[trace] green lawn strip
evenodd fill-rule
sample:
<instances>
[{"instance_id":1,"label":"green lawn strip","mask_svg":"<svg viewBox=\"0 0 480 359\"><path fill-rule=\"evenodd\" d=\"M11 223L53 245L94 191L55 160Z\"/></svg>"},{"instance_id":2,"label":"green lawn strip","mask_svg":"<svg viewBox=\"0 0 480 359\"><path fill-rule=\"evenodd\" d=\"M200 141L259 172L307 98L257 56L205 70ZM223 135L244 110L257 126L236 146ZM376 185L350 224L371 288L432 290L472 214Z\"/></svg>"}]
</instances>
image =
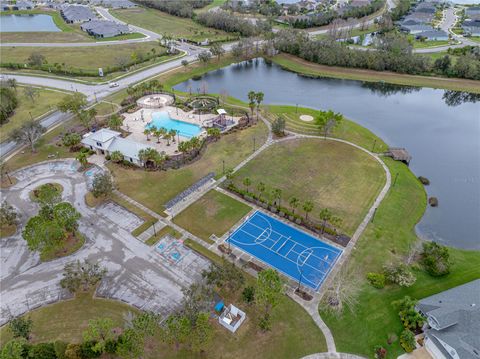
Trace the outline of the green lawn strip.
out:
<instances>
[{"instance_id":1,"label":"green lawn strip","mask_svg":"<svg viewBox=\"0 0 480 359\"><path fill-rule=\"evenodd\" d=\"M321 65L309 62L294 56L286 54L281 54L272 58L272 61L287 70L313 77L327 77L356 80L371 82L384 82L402 85L417 86L436 88L442 88L450 90L480 93L480 85L479 81L455 78L444 78L440 77L400 74L386 71L382 72L363 69L336 67Z\"/></svg>"},{"instance_id":2,"label":"green lawn strip","mask_svg":"<svg viewBox=\"0 0 480 359\"><path fill-rule=\"evenodd\" d=\"M79 343L83 340L82 332L87 328L89 320L100 318L111 318L117 327L122 327L124 322L124 315L129 312L138 313L139 311L135 308L119 301L97 298L92 298L92 293L80 293L70 300L62 301L33 310L27 314L33 321L32 334L32 343L60 340ZM7 326L3 326L0 330L0 341L2 345L12 338Z\"/></svg>"},{"instance_id":3,"label":"green lawn strip","mask_svg":"<svg viewBox=\"0 0 480 359\"><path fill-rule=\"evenodd\" d=\"M387 158L385 160L393 176L398 173L397 183L390 190L376 212L374 223L369 224L354 250L348 263L362 279L359 284L361 288L358 303L352 312L346 310L342 316L336 317L320 308L320 314L333 334L338 351L358 354L371 357L375 345L382 345L388 349L389 357L394 358L403 352L398 341L391 345L386 344L388 334L393 333L399 335L402 328L397 312L390 303L407 295L419 299L464 283L480 278L480 268L471 264L480 262L480 252L466 251L451 248L450 252L454 263L451 274L443 278L433 278L420 270L416 270L417 282L411 288L403 288L395 286L389 286L381 290L375 289L366 283L365 277L368 272L381 271L383 264L406 255L410 247L417 239L413 228L422 216L426 205L426 194L419 181L405 165Z\"/></svg>"},{"instance_id":4,"label":"green lawn strip","mask_svg":"<svg viewBox=\"0 0 480 359\"><path fill-rule=\"evenodd\" d=\"M173 220L176 224L210 244L215 243L210 238L212 234L219 237L226 233L233 225L242 219L245 215L249 213L252 208L245 204L236 200L229 196L215 190L211 190L179 214Z\"/></svg>"},{"instance_id":5,"label":"green lawn strip","mask_svg":"<svg viewBox=\"0 0 480 359\"><path fill-rule=\"evenodd\" d=\"M445 46L450 44L451 43L447 40L433 40L431 41L414 41L413 43L413 47L416 48L428 48L432 47Z\"/></svg>"},{"instance_id":6,"label":"green lawn strip","mask_svg":"<svg viewBox=\"0 0 480 359\"><path fill-rule=\"evenodd\" d=\"M177 38L184 38L193 41L203 41L207 39L211 41L233 39L233 36L223 31L205 27L188 18L181 18L164 13L155 9L138 7L140 8L115 10L110 13L117 18L127 23L139 26L159 34L167 34Z\"/></svg>"},{"instance_id":7,"label":"green lawn strip","mask_svg":"<svg viewBox=\"0 0 480 359\"><path fill-rule=\"evenodd\" d=\"M204 246L189 238L188 238L184 240L184 245L197 252L211 261L220 264L222 260L222 257L212 252L206 248Z\"/></svg>"},{"instance_id":8,"label":"green lawn strip","mask_svg":"<svg viewBox=\"0 0 480 359\"><path fill-rule=\"evenodd\" d=\"M169 226L166 226L156 232L156 235L152 235L149 239L145 241L145 244L152 246L156 244L160 239L167 235L170 235L177 239L180 239L182 235L173 228Z\"/></svg>"},{"instance_id":9,"label":"green lawn strip","mask_svg":"<svg viewBox=\"0 0 480 359\"><path fill-rule=\"evenodd\" d=\"M238 188L246 189L243 183L244 178L249 177L252 183L248 190L258 195L257 186L262 181L267 188L262 197L273 201L272 190L278 188L282 190L282 206L289 207L290 198L295 197L301 201L295 212L304 215L302 208L304 201L311 200L315 206L309 217L318 221L319 212L324 208L330 209L334 214L342 219L340 227L347 234L351 235L363 219L385 182L385 174L379 163L366 153L350 145L330 140L316 139L303 139L283 142L269 147L259 155L248 163L236 173L233 180Z\"/></svg>"},{"instance_id":10,"label":"green lawn strip","mask_svg":"<svg viewBox=\"0 0 480 359\"><path fill-rule=\"evenodd\" d=\"M127 43L120 46L112 44L113 45L85 47L10 47L6 46L2 47L2 63L21 63L26 62L29 56L33 53L37 53L43 55L48 63L54 68L56 64L64 64L67 71L71 67L85 71L97 72L99 68L107 69L111 67L119 66L119 58L123 58L126 62L130 62L133 53L145 54L154 50L158 53L162 53L165 49L159 46L157 42L141 42L137 43ZM161 61L165 57L155 58L155 62Z\"/></svg>"},{"instance_id":11,"label":"green lawn strip","mask_svg":"<svg viewBox=\"0 0 480 359\"><path fill-rule=\"evenodd\" d=\"M127 169L111 163L107 165L113 174L120 191L158 213L163 213L165 203L211 172L221 175L223 168L223 161L225 161L225 168L233 168L253 152L253 138L255 138L257 148L266 141L268 134L267 127L263 123L259 123L253 127L222 136L220 140L209 145L200 159L179 169L170 169L166 171L145 171L141 169Z\"/></svg>"},{"instance_id":12,"label":"green lawn strip","mask_svg":"<svg viewBox=\"0 0 480 359\"><path fill-rule=\"evenodd\" d=\"M145 35L141 33L136 32L134 33L129 33L116 36L112 37L102 38L96 38L95 41L98 42L118 41L125 40L138 39L147 37Z\"/></svg>"},{"instance_id":13,"label":"green lawn strip","mask_svg":"<svg viewBox=\"0 0 480 359\"><path fill-rule=\"evenodd\" d=\"M389 147L378 137L369 130L352 121L346 119L336 128L335 128L329 136L346 140L352 142L365 148L377 152L385 152ZM300 115L309 115L315 118L318 114L318 110L307 108L297 108L294 106L268 105L268 111L277 116L285 117L287 130L299 133L313 135L323 135L323 133L319 130L314 121L310 122L305 122L300 119Z\"/></svg>"},{"instance_id":14,"label":"green lawn strip","mask_svg":"<svg viewBox=\"0 0 480 359\"><path fill-rule=\"evenodd\" d=\"M113 105L110 103L102 101L99 101L94 107L97 112L98 117L99 116L103 116L111 114L117 110L119 106Z\"/></svg>"},{"instance_id":15,"label":"green lawn strip","mask_svg":"<svg viewBox=\"0 0 480 359\"><path fill-rule=\"evenodd\" d=\"M53 91L42 88L38 88L37 91L38 96L33 101L25 95L24 90L25 87L18 85L16 89L18 101L18 105L13 115L9 118L8 122L0 126L0 141L2 142L6 140L14 130L20 127L32 118L34 119L46 113L55 109L58 102L65 95L58 91Z\"/></svg>"},{"instance_id":16,"label":"green lawn strip","mask_svg":"<svg viewBox=\"0 0 480 359\"><path fill-rule=\"evenodd\" d=\"M228 0L213 0L210 4L202 8L198 9L195 10L196 13L200 13L205 12L213 8L214 7L220 7Z\"/></svg>"}]
</instances>

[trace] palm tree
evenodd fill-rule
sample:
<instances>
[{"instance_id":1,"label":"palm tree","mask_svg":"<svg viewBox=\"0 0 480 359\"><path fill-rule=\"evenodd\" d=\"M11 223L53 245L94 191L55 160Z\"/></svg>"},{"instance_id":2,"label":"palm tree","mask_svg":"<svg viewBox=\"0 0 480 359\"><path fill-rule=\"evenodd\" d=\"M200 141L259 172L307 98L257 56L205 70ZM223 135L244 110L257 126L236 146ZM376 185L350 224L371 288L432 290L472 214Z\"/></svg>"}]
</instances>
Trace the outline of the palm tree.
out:
<instances>
[{"instance_id":1,"label":"palm tree","mask_svg":"<svg viewBox=\"0 0 480 359\"><path fill-rule=\"evenodd\" d=\"M272 190L272 195L275 201L275 203L278 199L278 203L277 204L279 208L281 204L282 189L276 188Z\"/></svg>"},{"instance_id":2,"label":"palm tree","mask_svg":"<svg viewBox=\"0 0 480 359\"><path fill-rule=\"evenodd\" d=\"M292 209L292 214L295 214L295 210L298 206L300 202L298 198L294 197L292 197L289 202L290 205Z\"/></svg>"},{"instance_id":3,"label":"palm tree","mask_svg":"<svg viewBox=\"0 0 480 359\"><path fill-rule=\"evenodd\" d=\"M176 141L176 137L179 131L175 130L176 129L171 129L169 132L169 134L174 144Z\"/></svg>"},{"instance_id":4,"label":"palm tree","mask_svg":"<svg viewBox=\"0 0 480 359\"><path fill-rule=\"evenodd\" d=\"M319 218L323 221L322 229L322 233L324 233L325 228L327 221L331 220L332 216L332 215L331 211L327 208L325 208L321 210L319 214Z\"/></svg>"},{"instance_id":5,"label":"palm tree","mask_svg":"<svg viewBox=\"0 0 480 359\"><path fill-rule=\"evenodd\" d=\"M264 93L262 92L257 92L255 95L255 99L257 106L256 105L257 111L257 121L258 119L258 114L260 105L263 101L264 97Z\"/></svg>"},{"instance_id":6,"label":"palm tree","mask_svg":"<svg viewBox=\"0 0 480 359\"><path fill-rule=\"evenodd\" d=\"M207 129L207 135L212 138L217 139L220 137L220 133L221 135L220 129L212 127Z\"/></svg>"},{"instance_id":7,"label":"palm tree","mask_svg":"<svg viewBox=\"0 0 480 359\"><path fill-rule=\"evenodd\" d=\"M201 142L198 137L195 136L191 138L189 142L190 142L191 150L192 148L195 152L195 155L199 153L198 152L200 148L201 144Z\"/></svg>"},{"instance_id":8,"label":"palm tree","mask_svg":"<svg viewBox=\"0 0 480 359\"><path fill-rule=\"evenodd\" d=\"M253 91L249 91L247 95L249 100L249 105L251 112L253 118L253 112L255 107L256 99L256 93Z\"/></svg>"},{"instance_id":9,"label":"palm tree","mask_svg":"<svg viewBox=\"0 0 480 359\"><path fill-rule=\"evenodd\" d=\"M164 138L167 142L167 146L170 146L171 135L170 132L166 132L163 136Z\"/></svg>"},{"instance_id":10,"label":"palm tree","mask_svg":"<svg viewBox=\"0 0 480 359\"><path fill-rule=\"evenodd\" d=\"M250 178L248 177L246 177L245 179L244 177L243 184L246 188L247 192L249 192L249 187L252 183Z\"/></svg>"},{"instance_id":11,"label":"palm tree","mask_svg":"<svg viewBox=\"0 0 480 359\"><path fill-rule=\"evenodd\" d=\"M308 214L312 211L314 207L314 203L312 201L308 200L304 202L303 209L304 210L306 215L305 217L308 221Z\"/></svg>"},{"instance_id":12,"label":"palm tree","mask_svg":"<svg viewBox=\"0 0 480 359\"><path fill-rule=\"evenodd\" d=\"M257 185L257 190L259 193L259 199L260 199L262 195L265 191L266 187L264 183L263 182L259 182Z\"/></svg>"},{"instance_id":13,"label":"palm tree","mask_svg":"<svg viewBox=\"0 0 480 359\"><path fill-rule=\"evenodd\" d=\"M79 152L76 157L76 160L78 160L83 168L85 168L88 163L88 156L87 152Z\"/></svg>"},{"instance_id":14,"label":"palm tree","mask_svg":"<svg viewBox=\"0 0 480 359\"><path fill-rule=\"evenodd\" d=\"M330 219L330 222L334 228L335 233L337 233L337 229L341 224L343 222L341 218L336 216L332 216Z\"/></svg>"},{"instance_id":15,"label":"palm tree","mask_svg":"<svg viewBox=\"0 0 480 359\"><path fill-rule=\"evenodd\" d=\"M143 132L144 136L145 134L147 138L147 141L150 141L150 137L149 136L152 132L152 130L151 129L146 127Z\"/></svg>"},{"instance_id":16,"label":"palm tree","mask_svg":"<svg viewBox=\"0 0 480 359\"><path fill-rule=\"evenodd\" d=\"M116 114L111 116L108 122L109 127L116 130L120 128L122 126L123 122L120 116Z\"/></svg>"},{"instance_id":17,"label":"palm tree","mask_svg":"<svg viewBox=\"0 0 480 359\"><path fill-rule=\"evenodd\" d=\"M230 186L231 183L232 185L233 175L234 172L232 168L229 168L225 170L225 176Z\"/></svg>"}]
</instances>

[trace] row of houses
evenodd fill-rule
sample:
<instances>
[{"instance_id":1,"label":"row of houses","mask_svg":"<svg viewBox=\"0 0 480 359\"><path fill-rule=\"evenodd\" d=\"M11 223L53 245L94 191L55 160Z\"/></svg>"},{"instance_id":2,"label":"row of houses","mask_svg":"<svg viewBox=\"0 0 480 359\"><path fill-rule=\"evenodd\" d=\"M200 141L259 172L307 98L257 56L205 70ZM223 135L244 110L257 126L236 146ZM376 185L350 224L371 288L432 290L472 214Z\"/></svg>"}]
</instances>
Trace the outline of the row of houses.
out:
<instances>
[{"instance_id":1,"label":"row of houses","mask_svg":"<svg viewBox=\"0 0 480 359\"><path fill-rule=\"evenodd\" d=\"M61 7L60 12L63 18L66 23L81 23L92 20L96 19L96 16L92 10L88 6L80 5L66 5Z\"/></svg>"},{"instance_id":2,"label":"row of houses","mask_svg":"<svg viewBox=\"0 0 480 359\"><path fill-rule=\"evenodd\" d=\"M32 10L35 6L36 5L29 1L17 1L16 3L12 4L7 3L1 0L0 5L0 10L3 11L8 11L13 10L17 11L28 10Z\"/></svg>"},{"instance_id":3,"label":"row of houses","mask_svg":"<svg viewBox=\"0 0 480 359\"><path fill-rule=\"evenodd\" d=\"M416 39L423 39L428 41L439 40L448 40L449 38L448 34L442 30L434 28L431 24L434 19L437 10L435 2L419 2L411 12L398 23L401 31L414 35Z\"/></svg>"},{"instance_id":4,"label":"row of houses","mask_svg":"<svg viewBox=\"0 0 480 359\"><path fill-rule=\"evenodd\" d=\"M470 7L465 10L465 19L462 24L462 28L465 35L470 36L480 36L480 9L479 5L474 7Z\"/></svg>"}]
</instances>

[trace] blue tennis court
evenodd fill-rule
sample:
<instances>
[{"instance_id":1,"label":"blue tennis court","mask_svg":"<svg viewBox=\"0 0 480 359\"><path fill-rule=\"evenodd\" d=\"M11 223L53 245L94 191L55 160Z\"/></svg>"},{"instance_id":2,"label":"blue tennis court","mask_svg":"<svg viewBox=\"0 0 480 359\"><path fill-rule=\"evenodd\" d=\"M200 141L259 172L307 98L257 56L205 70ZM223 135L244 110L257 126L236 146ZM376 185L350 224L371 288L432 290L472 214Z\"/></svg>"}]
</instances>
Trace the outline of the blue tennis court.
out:
<instances>
[{"instance_id":1,"label":"blue tennis court","mask_svg":"<svg viewBox=\"0 0 480 359\"><path fill-rule=\"evenodd\" d=\"M304 232L286 224L257 210L253 215L246 220L242 225L233 232L229 239L230 243L289 277L315 290L318 289L342 253L342 250L323 242Z\"/></svg>"}]
</instances>

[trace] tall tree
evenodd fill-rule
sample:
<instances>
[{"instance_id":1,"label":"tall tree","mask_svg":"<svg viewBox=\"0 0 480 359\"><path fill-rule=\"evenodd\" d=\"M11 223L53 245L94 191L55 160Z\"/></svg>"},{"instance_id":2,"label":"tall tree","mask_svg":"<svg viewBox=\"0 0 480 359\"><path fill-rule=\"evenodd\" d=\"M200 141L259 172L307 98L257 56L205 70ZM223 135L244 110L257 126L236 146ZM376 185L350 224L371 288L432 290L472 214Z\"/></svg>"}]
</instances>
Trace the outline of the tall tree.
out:
<instances>
[{"instance_id":1,"label":"tall tree","mask_svg":"<svg viewBox=\"0 0 480 359\"><path fill-rule=\"evenodd\" d=\"M247 95L249 102L249 107L251 111L252 116L253 118L253 112L255 108L256 104L256 93L253 91L249 91Z\"/></svg>"},{"instance_id":2,"label":"tall tree","mask_svg":"<svg viewBox=\"0 0 480 359\"><path fill-rule=\"evenodd\" d=\"M57 107L60 111L66 113L66 112L70 112L78 116L81 110L87 105L87 101L85 97L85 96L80 93L77 92L73 94L65 96L58 104Z\"/></svg>"},{"instance_id":3,"label":"tall tree","mask_svg":"<svg viewBox=\"0 0 480 359\"><path fill-rule=\"evenodd\" d=\"M18 220L18 216L17 212L14 207L5 200L1 203L0 210L0 226L9 226L14 225L16 224Z\"/></svg>"},{"instance_id":4,"label":"tall tree","mask_svg":"<svg viewBox=\"0 0 480 359\"><path fill-rule=\"evenodd\" d=\"M222 57L225 52L224 48L218 43L213 43L210 48L210 53L211 51L212 55L217 57L217 61L220 61L221 55Z\"/></svg>"},{"instance_id":5,"label":"tall tree","mask_svg":"<svg viewBox=\"0 0 480 359\"><path fill-rule=\"evenodd\" d=\"M278 304L283 291L283 284L278 272L272 269L267 269L262 271L258 274L255 292L255 299L257 304L262 308L264 321L269 321L271 310L275 308ZM263 327L265 328L269 327L268 325Z\"/></svg>"},{"instance_id":6,"label":"tall tree","mask_svg":"<svg viewBox=\"0 0 480 359\"><path fill-rule=\"evenodd\" d=\"M175 314L171 314L166 320L163 328L161 332L163 341L168 344L174 345L176 350L183 344L187 341L191 333L191 324L189 319L185 315Z\"/></svg>"},{"instance_id":7,"label":"tall tree","mask_svg":"<svg viewBox=\"0 0 480 359\"><path fill-rule=\"evenodd\" d=\"M107 269L100 266L100 263L92 263L85 259L83 263L78 260L74 262L68 263L64 266L63 278L60 282L61 287L68 290L72 293L75 293L80 290L85 291L89 291L97 285L107 273Z\"/></svg>"},{"instance_id":8,"label":"tall tree","mask_svg":"<svg viewBox=\"0 0 480 359\"><path fill-rule=\"evenodd\" d=\"M261 198L261 197L265 191L266 190L266 186L265 183L261 182L260 181L257 185L257 190L259 194L259 198Z\"/></svg>"},{"instance_id":9,"label":"tall tree","mask_svg":"<svg viewBox=\"0 0 480 359\"><path fill-rule=\"evenodd\" d=\"M35 100L39 97L39 93L38 89L31 86L28 86L24 88L24 95L29 98L32 102L33 103L35 103Z\"/></svg>"},{"instance_id":10,"label":"tall tree","mask_svg":"<svg viewBox=\"0 0 480 359\"><path fill-rule=\"evenodd\" d=\"M260 106L264 99L264 93L262 92L258 92L255 94L256 110L257 115L257 119L258 121L259 110Z\"/></svg>"},{"instance_id":11,"label":"tall tree","mask_svg":"<svg viewBox=\"0 0 480 359\"><path fill-rule=\"evenodd\" d=\"M100 172L95 174L92 182L92 188L91 192L95 198L102 197L109 197L112 193L114 189L114 184L111 175L107 172Z\"/></svg>"},{"instance_id":12,"label":"tall tree","mask_svg":"<svg viewBox=\"0 0 480 359\"><path fill-rule=\"evenodd\" d=\"M323 221L322 228L322 233L324 233L326 225L327 222L332 219L332 214L330 210L328 208L324 208L320 211L319 216L319 218Z\"/></svg>"},{"instance_id":13,"label":"tall tree","mask_svg":"<svg viewBox=\"0 0 480 359\"><path fill-rule=\"evenodd\" d=\"M281 205L282 190L280 188L276 188L272 190L272 195L274 199L276 204L280 207Z\"/></svg>"},{"instance_id":14,"label":"tall tree","mask_svg":"<svg viewBox=\"0 0 480 359\"><path fill-rule=\"evenodd\" d=\"M83 333L83 337L84 341L90 341L96 343L92 346L92 350L96 353L100 354L104 352L106 343L116 337L113 332L114 324L111 318L98 318L89 320L87 329Z\"/></svg>"},{"instance_id":15,"label":"tall tree","mask_svg":"<svg viewBox=\"0 0 480 359\"><path fill-rule=\"evenodd\" d=\"M10 320L9 324L8 325L8 329L12 334L13 338L23 338L27 340L29 339L31 333L33 322L31 318L29 317L23 317L19 316Z\"/></svg>"},{"instance_id":16,"label":"tall tree","mask_svg":"<svg viewBox=\"0 0 480 359\"><path fill-rule=\"evenodd\" d=\"M13 131L12 136L15 140L26 145L30 146L31 152L35 152L35 145L46 129L39 122L31 121L27 121L23 126Z\"/></svg>"},{"instance_id":17,"label":"tall tree","mask_svg":"<svg viewBox=\"0 0 480 359\"><path fill-rule=\"evenodd\" d=\"M336 113L331 110L324 112L320 112L318 116L316 117L315 121L320 130L323 132L325 138L330 134L332 130L340 125L343 120L343 115L339 113Z\"/></svg>"},{"instance_id":18,"label":"tall tree","mask_svg":"<svg viewBox=\"0 0 480 359\"><path fill-rule=\"evenodd\" d=\"M296 209L300 203L299 199L295 197L291 197L289 201L290 206L292 209L292 213L294 214Z\"/></svg>"},{"instance_id":19,"label":"tall tree","mask_svg":"<svg viewBox=\"0 0 480 359\"><path fill-rule=\"evenodd\" d=\"M108 122L108 126L113 129L116 130L120 129L121 125L122 127L123 122L122 118L117 114L115 114L111 116Z\"/></svg>"},{"instance_id":20,"label":"tall tree","mask_svg":"<svg viewBox=\"0 0 480 359\"><path fill-rule=\"evenodd\" d=\"M84 169L87 166L88 162L88 153L86 152L79 152L76 157L76 160L80 162L81 165Z\"/></svg>"},{"instance_id":21,"label":"tall tree","mask_svg":"<svg viewBox=\"0 0 480 359\"><path fill-rule=\"evenodd\" d=\"M197 318L196 318L194 327L190 337L191 346L193 351L198 352L203 351L211 341L213 337L213 329L209 321L210 316L208 312L203 312L198 314Z\"/></svg>"},{"instance_id":22,"label":"tall tree","mask_svg":"<svg viewBox=\"0 0 480 359\"><path fill-rule=\"evenodd\" d=\"M248 177L246 177L245 179L244 177L243 184L246 188L247 192L249 192L249 188L252 183L251 179Z\"/></svg>"},{"instance_id":23,"label":"tall tree","mask_svg":"<svg viewBox=\"0 0 480 359\"><path fill-rule=\"evenodd\" d=\"M308 214L312 211L314 207L314 203L312 201L308 200L306 201L305 201L303 205L303 209L305 212L305 217L308 221Z\"/></svg>"}]
</instances>

